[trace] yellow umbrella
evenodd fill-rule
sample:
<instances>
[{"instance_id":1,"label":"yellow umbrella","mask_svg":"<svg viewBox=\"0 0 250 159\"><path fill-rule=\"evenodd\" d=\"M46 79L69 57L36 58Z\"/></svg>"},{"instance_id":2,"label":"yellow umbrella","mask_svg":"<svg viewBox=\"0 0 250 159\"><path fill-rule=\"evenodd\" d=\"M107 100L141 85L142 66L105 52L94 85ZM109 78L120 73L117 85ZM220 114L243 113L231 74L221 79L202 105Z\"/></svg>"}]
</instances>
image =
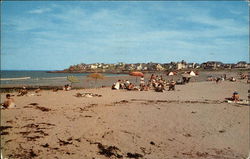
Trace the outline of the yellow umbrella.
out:
<instances>
[{"instance_id":1,"label":"yellow umbrella","mask_svg":"<svg viewBox=\"0 0 250 159\"><path fill-rule=\"evenodd\" d=\"M104 79L104 76L102 74L98 73L91 73L93 74L89 74L87 77L95 79L95 86L97 82L97 79Z\"/></svg>"},{"instance_id":2,"label":"yellow umbrella","mask_svg":"<svg viewBox=\"0 0 250 159\"><path fill-rule=\"evenodd\" d=\"M67 76L67 79L70 83L71 81L71 85L72 87L73 83L79 83L80 82L78 78L75 76Z\"/></svg>"}]
</instances>

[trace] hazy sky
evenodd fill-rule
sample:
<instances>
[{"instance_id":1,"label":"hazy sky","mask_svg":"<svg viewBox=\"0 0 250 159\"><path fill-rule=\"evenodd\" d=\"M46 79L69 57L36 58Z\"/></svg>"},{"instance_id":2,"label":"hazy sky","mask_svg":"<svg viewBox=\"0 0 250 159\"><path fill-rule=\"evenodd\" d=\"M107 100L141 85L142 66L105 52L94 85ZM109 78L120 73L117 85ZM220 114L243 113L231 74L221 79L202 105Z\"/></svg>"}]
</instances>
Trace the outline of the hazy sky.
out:
<instances>
[{"instance_id":1,"label":"hazy sky","mask_svg":"<svg viewBox=\"0 0 250 159\"><path fill-rule=\"evenodd\" d=\"M89 1L51 1L38 2L32 1L29 2L19 1L2 2L1 43L1 69L36 69L34 70L62 69L66 68L73 64L84 63L94 63L99 62L108 63L127 62L125 63L148 62L155 62L164 63L185 60L188 62L202 62L212 60L221 61L227 63L233 63L243 60L248 62L249 56L249 22L248 3L245 1L225 1L221 2L215 1L208 2L198 1L192 1L188 2L182 1L159 1L155 2L149 1L120 1L116 2L108 1L97 1L93 2Z\"/></svg>"}]
</instances>

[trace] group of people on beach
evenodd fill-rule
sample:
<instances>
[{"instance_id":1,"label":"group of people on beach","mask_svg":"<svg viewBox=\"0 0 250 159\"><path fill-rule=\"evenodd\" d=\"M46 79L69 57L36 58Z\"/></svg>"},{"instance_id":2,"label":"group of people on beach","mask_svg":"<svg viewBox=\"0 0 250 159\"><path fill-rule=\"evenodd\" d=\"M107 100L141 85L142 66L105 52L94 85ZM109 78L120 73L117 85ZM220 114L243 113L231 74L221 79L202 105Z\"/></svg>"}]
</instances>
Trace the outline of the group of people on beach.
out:
<instances>
[{"instance_id":1,"label":"group of people on beach","mask_svg":"<svg viewBox=\"0 0 250 159\"><path fill-rule=\"evenodd\" d=\"M217 84L223 81L227 81L226 80L233 82L236 82L236 78L235 77L231 77L227 78L226 74L222 75L220 77L216 77L208 76L207 81L215 81ZM246 78L242 78L240 79L244 79Z\"/></svg>"},{"instance_id":2,"label":"group of people on beach","mask_svg":"<svg viewBox=\"0 0 250 159\"><path fill-rule=\"evenodd\" d=\"M163 79L162 75L160 76L152 74L150 78L146 83L143 75L142 77L141 75L140 82L139 86L137 86L129 81L130 80L120 80L120 79L115 83L112 86L112 88L113 90L126 89L130 91L132 90L141 91L155 90L157 92L162 92L167 89L166 88L167 86L169 87L168 91L175 90L175 88L176 82L172 79L171 81Z\"/></svg>"},{"instance_id":3,"label":"group of people on beach","mask_svg":"<svg viewBox=\"0 0 250 159\"><path fill-rule=\"evenodd\" d=\"M72 88L72 86L68 84L67 84L63 86L63 90L66 91L70 91Z\"/></svg>"}]
</instances>

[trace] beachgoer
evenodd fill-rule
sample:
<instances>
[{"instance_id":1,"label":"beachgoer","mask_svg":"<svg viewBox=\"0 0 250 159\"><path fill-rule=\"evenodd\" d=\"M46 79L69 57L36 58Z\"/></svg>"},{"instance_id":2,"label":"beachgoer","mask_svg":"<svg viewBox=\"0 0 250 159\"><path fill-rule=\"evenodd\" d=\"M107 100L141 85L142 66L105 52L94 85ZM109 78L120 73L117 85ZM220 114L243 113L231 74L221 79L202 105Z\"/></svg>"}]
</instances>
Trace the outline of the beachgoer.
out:
<instances>
[{"instance_id":1,"label":"beachgoer","mask_svg":"<svg viewBox=\"0 0 250 159\"><path fill-rule=\"evenodd\" d=\"M127 89L129 84L130 84L130 81L128 80L126 80L124 84L125 85L125 89Z\"/></svg>"},{"instance_id":2,"label":"beachgoer","mask_svg":"<svg viewBox=\"0 0 250 159\"><path fill-rule=\"evenodd\" d=\"M124 80L121 80L120 85L120 89L125 89L126 85L125 87L125 83Z\"/></svg>"},{"instance_id":3,"label":"beachgoer","mask_svg":"<svg viewBox=\"0 0 250 159\"><path fill-rule=\"evenodd\" d=\"M72 89L71 85L67 84L63 87L64 92L65 91L68 91Z\"/></svg>"},{"instance_id":4,"label":"beachgoer","mask_svg":"<svg viewBox=\"0 0 250 159\"><path fill-rule=\"evenodd\" d=\"M160 76L160 80L163 80L163 76L161 74Z\"/></svg>"},{"instance_id":5,"label":"beachgoer","mask_svg":"<svg viewBox=\"0 0 250 159\"><path fill-rule=\"evenodd\" d=\"M238 92L235 91L232 96L232 100L235 101L239 101L239 97L240 99Z\"/></svg>"},{"instance_id":6,"label":"beachgoer","mask_svg":"<svg viewBox=\"0 0 250 159\"><path fill-rule=\"evenodd\" d=\"M224 75L224 79L225 81L227 77L225 73Z\"/></svg>"},{"instance_id":7,"label":"beachgoer","mask_svg":"<svg viewBox=\"0 0 250 159\"><path fill-rule=\"evenodd\" d=\"M144 83L144 76L141 76L140 83L142 85L144 85L145 81Z\"/></svg>"},{"instance_id":8,"label":"beachgoer","mask_svg":"<svg viewBox=\"0 0 250 159\"><path fill-rule=\"evenodd\" d=\"M120 84L121 80L118 80L115 84L114 88L117 90L121 89L120 88Z\"/></svg>"},{"instance_id":9,"label":"beachgoer","mask_svg":"<svg viewBox=\"0 0 250 159\"><path fill-rule=\"evenodd\" d=\"M165 89L163 84L159 84L155 89L156 92L163 92Z\"/></svg>"},{"instance_id":10,"label":"beachgoer","mask_svg":"<svg viewBox=\"0 0 250 159\"><path fill-rule=\"evenodd\" d=\"M18 94L18 96L22 96L27 94L28 92L26 88L27 87L22 87L24 88L20 90Z\"/></svg>"},{"instance_id":11,"label":"beachgoer","mask_svg":"<svg viewBox=\"0 0 250 159\"><path fill-rule=\"evenodd\" d=\"M151 81L155 79L155 75L153 73L150 78L150 82Z\"/></svg>"},{"instance_id":12,"label":"beachgoer","mask_svg":"<svg viewBox=\"0 0 250 159\"><path fill-rule=\"evenodd\" d=\"M14 100L15 99L11 98L10 94L6 94L6 99L3 104L3 107L6 108L12 108L16 107L15 102L14 104Z\"/></svg>"},{"instance_id":13,"label":"beachgoer","mask_svg":"<svg viewBox=\"0 0 250 159\"><path fill-rule=\"evenodd\" d=\"M131 83L129 84L127 89L129 90L133 90L134 89L134 85Z\"/></svg>"},{"instance_id":14,"label":"beachgoer","mask_svg":"<svg viewBox=\"0 0 250 159\"><path fill-rule=\"evenodd\" d=\"M115 90L115 84L117 83L114 83L111 88L113 90Z\"/></svg>"},{"instance_id":15,"label":"beachgoer","mask_svg":"<svg viewBox=\"0 0 250 159\"><path fill-rule=\"evenodd\" d=\"M66 91L70 91L72 89L71 85L68 85L67 89L66 90Z\"/></svg>"},{"instance_id":16,"label":"beachgoer","mask_svg":"<svg viewBox=\"0 0 250 159\"><path fill-rule=\"evenodd\" d=\"M249 74L247 78L247 83L250 83L250 79Z\"/></svg>"},{"instance_id":17,"label":"beachgoer","mask_svg":"<svg viewBox=\"0 0 250 159\"><path fill-rule=\"evenodd\" d=\"M186 77L182 77L183 83L184 85L187 81L187 78Z\"/></svg>"},{"instance_id":18,"label":"beachgoer","mask_svg":"<svg viewBox=\"0 0 250 159\"><path fill-rule=\"evenodd\" d=\"M175 90L175 86L176 82L173 80L172 80L169 86L169 90L167 91L173 90L174 91Z\"/></svg>"},{"instance_id":19,"label":"beachgoer","mask_svg":"<svg viewBox=\"0 0 250 159\"><path fill-rule=\"evenodd\" d=\"M217 77L216 80L217 85L221 80L221 78Z\"/></svg>"},{"instance_id":20,"label":"beachgoer","mask_svg":"<svg viewBox=\"0 0 250 159\"><path fill-rule=\"evenodd\" d=\"M130 84L130 81L128 80L126 80L126 84Z\"/></svg>"},{"instance_id":21,"label":"beachgoer","mask_svg":"<svg viewBox=\"0 0 250 159\"><path fill-rule=\"evenodd\" d=\"M230 81L235 82L236 82L236 80L233 76L230 80Z\"/></svg>"},{"instance_id":22,"label":"beachgoer","mask_svg":"<svg viewBox=\"0 0 250 159\"><path fill-rule=\"evenodd\" d=\"M64 84L63 90L66 91L68 86L67 83L65 86Z\"/></svg>"},{"instance_id":23,"label":"beachgoer","mask_svg":"<svg viewBox=\"0 0 250 159\"><path fill-rule=\"evenodd\" d=\"M156 75L155 79L158 80L158 75Z\"/></svg>"}]
</instances>

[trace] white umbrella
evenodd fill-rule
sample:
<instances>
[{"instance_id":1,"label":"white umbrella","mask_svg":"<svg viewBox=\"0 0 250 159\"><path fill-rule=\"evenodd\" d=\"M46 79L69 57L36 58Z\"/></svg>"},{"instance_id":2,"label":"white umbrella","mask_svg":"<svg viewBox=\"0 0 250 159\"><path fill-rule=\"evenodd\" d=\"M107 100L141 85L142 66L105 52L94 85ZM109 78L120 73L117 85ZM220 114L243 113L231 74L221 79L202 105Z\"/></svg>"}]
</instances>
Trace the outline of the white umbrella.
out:
<instances>
[{"instance_id":1,"label":"white umbrella","mask_svg":"<svg viewBox=\"0 0 250 159\"><path fill-rule=\"evenodd\" d=\"M196 74L192 71L188 74L191 76L196 76Z\"/></svg>"},{"instance_id":2,"label":"white umbrella","mask_svg":"<svg viewBox=\"0 0 250 159\"><path fill-rule=\"evenodd\" d=\"M167 75L169 76L173 76L174 74L175 73L171 72Z\"/></svg>"}]
</instances>

